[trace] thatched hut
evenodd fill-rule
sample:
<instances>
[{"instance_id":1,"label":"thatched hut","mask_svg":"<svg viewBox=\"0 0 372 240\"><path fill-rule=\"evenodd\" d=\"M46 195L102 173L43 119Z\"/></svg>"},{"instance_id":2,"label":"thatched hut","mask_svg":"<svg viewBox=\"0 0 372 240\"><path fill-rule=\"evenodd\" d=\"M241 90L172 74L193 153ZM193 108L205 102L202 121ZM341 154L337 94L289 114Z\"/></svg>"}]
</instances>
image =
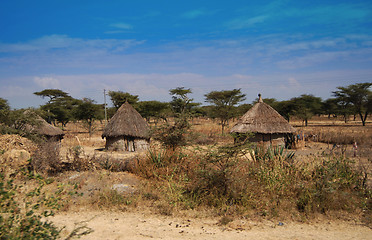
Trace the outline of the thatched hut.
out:
<instances>
[{"instance_id":1,"label":"thatched hut","mask_svg":"<svg viewBox=\"0 0 372 240\"><path fill-rule=\"evenodd\" d=\"M106 138L106 149L116 151L135 151L144 150L148 148L150 140L149 131L149 127L146 121L142 117L130 104L126 102L120 107L104 129L102 136L102 138Z\"/></svg>"},{"instance_id":2,"label":"thatched hut","mask_svg":"<svg viewBox=\"0 0 372 240\"><path fill-rule=\"evenodd\" d=\"M55 141L57 142L62 140L65 134L64 133L61 129L50 124L34 112L28 110L23 113L27 116L34 119L33 123L31 124L26 124L25 127L25 131L27 131L31 133L35 133L40 135L44 137L49 141Z\"/></svg>"},{"instance_id":3,"label":"thatched hut","mask_svg":"<svg viewBox=\"0 0 372 240\"><path fill-rule=\"evenodd\" d=\"M250 142L262 143L265 145L284 145L289 138L295 131L295 129L275 110L272 107L262 101L260 93L258 102L252 108L246 112L232 128L230 132L236 134L235 142L241 141L245 138L247 133L252 133L255 135L249 138Z\"/></svg>"}]
</instances>

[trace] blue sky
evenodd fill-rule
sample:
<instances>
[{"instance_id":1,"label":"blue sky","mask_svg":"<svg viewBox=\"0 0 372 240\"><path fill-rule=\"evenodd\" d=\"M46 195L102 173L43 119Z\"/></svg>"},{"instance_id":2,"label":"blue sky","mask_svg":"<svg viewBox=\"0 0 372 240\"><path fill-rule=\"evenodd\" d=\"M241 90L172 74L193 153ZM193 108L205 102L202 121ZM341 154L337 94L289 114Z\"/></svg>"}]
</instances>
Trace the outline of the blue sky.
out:
<instances>
[{"instance_id":1,"label":"blue sky","mask_svg":"<svg viewBox=\"0 0 372 240\"><path fill-rule=\"evenodd\" d=\"M216 0L192 1L153 1L139 0L135 1L61 0L23 0L2 0L0 4L0 97L7 99L13 108L37 107L46 101L32 93L48 88L58 88L77 98L89 97L103 104L103 89L128 92L139 95L140 100L170 101L169 89L182 86L193 90L192 97L199 102L204 102L204 94L214 90L229 90L240 87L247 96L247 102L252 102L260 92L264 97L284 100L304 94L313 94L324 99L331 97L336 87L362 82L372 82L372 1L316 1L220 1Z\"/></svg>"}]
</instances>

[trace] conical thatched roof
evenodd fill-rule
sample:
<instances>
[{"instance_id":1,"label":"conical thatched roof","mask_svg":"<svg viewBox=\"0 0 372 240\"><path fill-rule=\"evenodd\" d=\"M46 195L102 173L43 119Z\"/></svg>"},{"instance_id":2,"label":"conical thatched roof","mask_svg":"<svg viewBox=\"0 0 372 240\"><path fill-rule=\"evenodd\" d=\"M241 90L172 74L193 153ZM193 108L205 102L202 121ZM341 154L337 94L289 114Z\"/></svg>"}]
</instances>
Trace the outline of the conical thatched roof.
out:
<instances>
[{"instance_id":1,"label":"conical thatched roof","mask_svg":"<svg viewBox=\"0 0 372 240\"><path fill-rule=\"evenodd\" d=\"M109 137L128 136L149 139L149 127L146 121L142 117L130 104L126 102L120 107L104 129L102 137Z\"/></svg>"},{"instance_id":2,"label":"conical thatched roof","mask_svg":"<svg viewBox=\"0 0 372 240\"><path fill-rule=\"evenodd\" d=\"M28 110L23 113L27 116L34 117L35 119L35 123L31 125L27 124L25 127L26 131L39 134L42 135L52 137L62 137L65 135L63 131L61 129L54 126L46 122L45 120L35 113L31 111Z\"/></svg>"},{"instance_id":3,"label":"conical thatched roof","mask_svg":"<svg viewBox=\"0 0 372 240\"><path fill-rule=\"evenodd\" d=\"M295 129L275 110L270 106L262 101L261 95L259 95L259 101L249 110L242 116L236 125L232 128L230 132L241 133L245 133L249 132L266 134L283 133L291 133L295 132Z\"/></svg>"}]
</instances>

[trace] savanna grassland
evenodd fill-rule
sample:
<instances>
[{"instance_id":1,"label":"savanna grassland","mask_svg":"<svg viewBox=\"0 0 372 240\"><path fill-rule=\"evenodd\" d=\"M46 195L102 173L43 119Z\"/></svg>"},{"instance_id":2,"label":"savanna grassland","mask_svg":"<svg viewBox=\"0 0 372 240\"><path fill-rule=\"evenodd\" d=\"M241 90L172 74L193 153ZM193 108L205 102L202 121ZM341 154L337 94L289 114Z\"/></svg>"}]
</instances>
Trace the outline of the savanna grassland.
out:
<instances>
[{"instance_id":1,"label":"savanna grassland","mask_svg":"<svg viewBox=\"0 0 372 240\"><path fill-rule=\"evenodd\" d=\"M9 214L1 218L4 231L13 224L19 228L8 236L34 237L15 234L36 229L42 238L62 237L68 239L79 237L86 239L145 239L149 238L164 239L224 239L232 237L239 239L250 237L261 239L286 239L302 237L306 239L349 238L367 239L371 235L372 217L371 185L372 145L372 124L368 121L365 127L352 119L348 122L326 117L314 117L306 127L295 119L290 122L304 139L298 142L296 149L272 148L268 150L250 144L234 145L231 135L221 133L221 127L214 121L202 118L193 118L191 129L187 135L187 145L174 149L168 149L153 140L148 151L138 153L118 152L108 152L104 150L105 142L101 137L104 123L96 122L92 137L77 123L69 123L65 129L65 136L60 145L45 144L35 147L31 142L9 136L6 145L2 140L1 155L5 161L11 148L32 150L30 161L18 164L16 170L9 162L3 161L2 168L1 194L2 206ZM357 141L357 150L352 146Z\"/></svg>"}]
</instances>

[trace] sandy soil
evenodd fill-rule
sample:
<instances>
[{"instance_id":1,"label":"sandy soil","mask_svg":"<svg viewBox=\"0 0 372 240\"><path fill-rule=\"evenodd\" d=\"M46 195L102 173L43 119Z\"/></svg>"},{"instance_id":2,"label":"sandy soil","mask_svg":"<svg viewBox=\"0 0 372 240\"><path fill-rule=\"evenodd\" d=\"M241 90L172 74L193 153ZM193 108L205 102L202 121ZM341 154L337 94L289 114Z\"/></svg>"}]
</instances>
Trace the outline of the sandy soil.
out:
<instances>
[{"instance_id":1,"label":"sandy soil","mask_svg":"<svg viewBox=\"0 0 372 240\"><path fill-rule=\"evenodd\" d=\"M168 217L164 216L132 212L99 212L97 211L81 212L73 213L62 213L55 216L51 219L58 227L66 226L62 232L63 237L67 237L75 227L85 227L81 230L93 230L90 234L82 236L80 239L131 239L135 240L146 239L232 239L236 240L245 239L345 239L372 239L372 229L353 222L343 222L339 221L315 223L316 224L292 223L283 222L283 223L267 221L261 222L257 222L237 220L224 226L219 225L217 220L209 219L186 219Z\"/></svg>"}]
</instances>

